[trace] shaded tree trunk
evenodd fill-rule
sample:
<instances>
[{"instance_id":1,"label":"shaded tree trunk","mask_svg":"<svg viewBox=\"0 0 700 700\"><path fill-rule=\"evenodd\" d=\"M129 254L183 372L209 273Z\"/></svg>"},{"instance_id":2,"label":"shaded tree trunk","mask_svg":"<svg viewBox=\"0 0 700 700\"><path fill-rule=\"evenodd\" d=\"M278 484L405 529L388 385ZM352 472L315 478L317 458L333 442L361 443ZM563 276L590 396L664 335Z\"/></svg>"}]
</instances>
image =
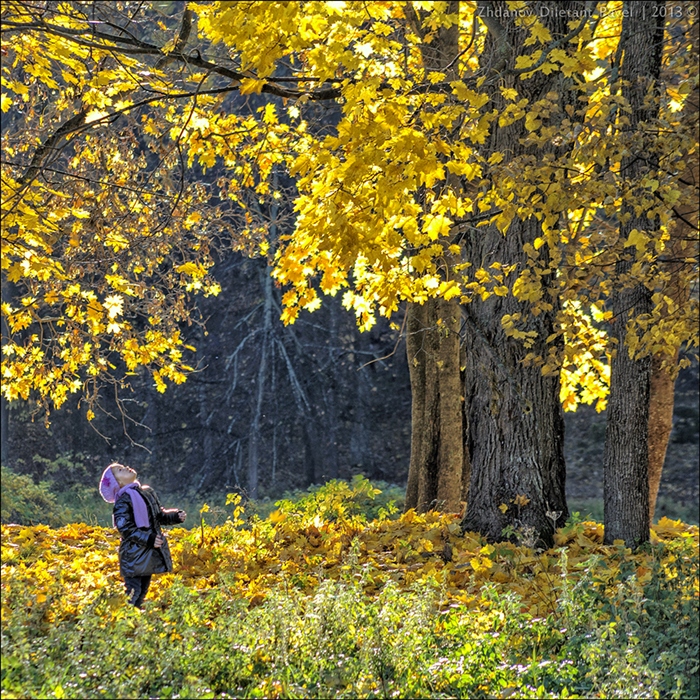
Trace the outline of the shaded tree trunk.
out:
<instances>
[{"instance_id":1,"label":"shaded tree trunk","mask_svg":"<svg viewBox=\"0 0 700 700\"><path fill-rule=\"evenodd\" d=\"M410 304L407 309L407 350L412 396L412 418L411 453L406 500L406 509L413 508L421 512L432 508L456 513L461 509L464 449L459 336L460 313L459 304L455 300L430 299L422 305Z\"/></svg>"},{"instance_id":2,"label":"shaded tree trunk","mask_svg":"<svg viewBox=\"0 0 700 700\"><path fill-rule=\"evenodd\" d=\"M460 363L460 309L456 300L430 299L423 304L409 304L407 308L407 354L412 394L411 451L405 509L414 508L420 512L432 509L457 512L461 510L465 456ZM446 70L449 77L455 78L456 58L459 52L459 30L457 24L446 28L441 26L432 42L421 45L424 64L430 70ZM421 37L423 33L419 18L411 4L406 3L408 21ZM451 0L446 8L449 15L459 12L459 2Z\"/></svg>"},{"instance_id":3,"label":"shaded tree trunk","mask_svg":"<svg viewBox=\"0 0 700 700\"><path fill-rule=\"evenodd\" d=\"M338 430L339 424L338 407L339 401L338 390L339 382L337 361L329 362L329 371L332 377L330 381L325 383L323 390L326 426L326 447L324 453L324 470L326 479L334 479L338 477ZM337 342L339 335L338 312L337 304L331 302L329 312L329 328L330 332L329 343Z\"/></svg>"},{"instance_id":4,"label":"shaded tree trunk","mask_svg":"<svg viewBox=\"0 0 700 700\"><path fill-rule=\"evenodd\" d=\"M367 423L368 417L368 407L370 399L369 368L365 367L356 371L357 375L356 384L356 392L353 404L353 425L350 437L350 456L353 469L360 473L366 473L372 463L370 440L370 431Z\"/></svg>"},{"instance_id":5,"label":"shaded tree trunk","mask_svg":"<svg viewBox=\"0 0 700 700\"><path fill-rule=\"evenodd\" d=\"M604 455L604 501L605 543L610 544L619 539L634 547L649 539L648 425L649 409L651 357L630 358L625 342L627 311L632 308L635 314L651 312L651 293L640 285L634 289L614 294L612 305L614 319L611 325L611 336L618 341L617 351L611 362L611 376ZM625 274L625 263L617 264L617 274Z\"/></svg>"},{"instance_id":6,"label":"shaded tree trunk","mask_svg":"<svg viewBox=\"0 0 700 700\"><path fill-rule=\"evenodd\" d=\"M251 499L257 498L258 494L259 472L259 448L263 401L264 397L267 371L267 357L271 344L273 295L272 280L269 269L265 267L261 272L264 294L263 325L260 356L259 360L253 414L250 427L248 451L248 494Z\"/></svg>"},{"instance_id":7,"label":"shaded tree trunk","mask_svg":"<svg viewBox=\"0 0 700 700\"><path fill-rule=\"evenodd\" d=\"M0 427L0 461L3 466L9 466L10 452L9 433L10 429L9 406L3 394L0 398L0 418L1 422ZM0 294L2 303L12 304L14 293L14 285L7 283L3 280ZM5 315L3 314L1 324L2 335L3 339L9 337L9 329Z\"/></svg>"},{"instance_id":8,"label":"shaded tree trunk","mask_svg":"<svg viewBox=\"0 0 700 700\"><path fill-rule=\"evenodd\" d=\"M160 446L160 431L158 393L152 382L145 382L142 390L145 395L147 404L145 413L141 421L149 430L147 444L150 451L149 460L152 465L156 465L161 461Z\"/></svg>"},{"instance_id":9,"label":"shaded tree trunk","mask_svg":"<svg viewBox=\"0 0 700 700\"><path fill-rule=\"evenodd\" d=\"M6 399L4 397L0 397L0 417L1 421L0 430L0 463L4 466L9 466L9 460L10 456L9 447L9 408Z\"/></svg>"},{"instance_id":10,"label":"shaded tree trunk","mask_svg":"<svg viewBox=\"0 0 700 700\"><path fill-rule=\"evenodd\" d=\"M634 259L621 259L616 265L616 278L620 287L612 295L613 320L610 333L617 342L617 350L611 362L611 378L604 458L604 542L609 545L620 538L633 548L649 540L649 448L648 439L651 357L631 357L626 341L628 317L651 313L651 291L642 284L633 284L628 278ZM648 97L650 84L657 81L660 73L664 23L662 16L663 2L626 2L620 43L622 59L620 74L623 96L629 101L631 109L629 120L632 129L658 115L658 105L644 99ZM620 234L624 241L634 229L647 230L651 222L645 215L636 216L631 202L624 206ZM637 153L622 160L621 171L634 180L649 166ZM644 140L639 138L637 151L644 152ZM625 222L624 214L630 214Z\"/></svg>"},{"instance_id":11,"label":"shaded tree trunk","mask_svg":"<svg viewBox=\"0 0 700 700\"><path fill-rule=\"evenodd\" d=\"M213 459L214 453L213 436L211 428L211 424L214 412L209 405L209 395L206 382L201 382L198 388L199 414L202 437L202 454L200 460L202 470L208 475L213 472Z\"/></svg>"},{"instance_id":12,"label":"shaded tree trunk","mask_svg":"<svg viewBox=\"0 0 700 700\"><path fill-rule=\"evenodd\" d=\"M467 511L462 522L463 530L477 531L492 540L503 539L506 527L518 530L526 542L548 546L552 544L554 531L569 515L565 497L564 424L560 400L558 374L543 376L539 366L523 362L528 351L546 358L549 349L546 340L556 330L557 294L546 287L551 276L541 276L543 306L535 315L531 302L519 302L512 294L513 281L531 265L522 247L543 235L540 222L533 217L523 221L515 217L505 235L492 225L466 237L465 256L475 270L495 262L516 266L517 273L509 278L509 296L492 296L484 301L477 297L465 307L466 337L465 401L469 434L468 452L472 463ZM565 106L576 104L575 86L560 75L538 73L522 81L506 70L525 49L526 31L515 23L505 2L479 2L479 15L489 31L482 59L484 69L503 71L499 86L515 89L532 104L551 92L557 93L562 120ZM527 132L522 120L506 126L493 125L487 147L489 152L503 154L506 162L525 153L540 158L547 152L556 153L556 147L549 143L537 151L521 143ZM554 37L568 33L566 12L580 7L577 2L538 3L537 16ZM505 314L520 314L519 329L534 332L532 346L526 349L521 341L507 336L500 322ZM492 106L501 112L506 104L496 88L492 94ZM544 271L550 264L546 245L539 252L539 263Z\"/></svg>"},{"instance_id":13,"label":"shaded tree trunk","mask_svg":"<svg viewBox=\"0 0 700 700\"><path fill-rule=\"evenodd\" d=\"M465 393L466 383L466 350L465 343L461 341L460 354L460 386L462 387L461 404L463 453L461 495L462 503L461 501L462 508L461 512L462 518L466 513L466 505L468 500L471 475L471 459L468 447L469 439L469 407L466 401Z\"/></svg>"}]
</instances>

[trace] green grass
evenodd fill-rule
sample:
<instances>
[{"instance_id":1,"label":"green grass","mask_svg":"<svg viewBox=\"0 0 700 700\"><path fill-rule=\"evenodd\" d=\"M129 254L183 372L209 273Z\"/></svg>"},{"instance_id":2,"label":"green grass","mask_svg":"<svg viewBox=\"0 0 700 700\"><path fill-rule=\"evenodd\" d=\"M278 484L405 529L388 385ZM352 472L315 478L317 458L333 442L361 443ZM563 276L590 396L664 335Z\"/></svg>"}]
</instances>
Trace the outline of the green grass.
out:
<instances>
[{"instance_id":1,"label":"green grass","mask_svg":"<svg viewBox=\"0 0 700 700\"><path fill-rule=\"evenodd\" d=\"M661 517L667 517L676 520L680 520L686 523L695 525L699 524L698 508L697 504L680 504L666 497L660 497L657 501L654 520L655 524ZM594 498L592 499L568 499L569 512L579 512L582 519L604 522L604 507L602 498Z\"/></svg>"},{"instance_id":2,"label":"green grass","mask_svg":"<svg viewBox=\"0 0 700 700\"><path fill-rule=\"evenodd\" d=\"M241 519L209 532L209 548L187 550L204 565L215 560L233 565L186 576L180 572L164 578L143 612L127 605L115 572L97 580L95 572L116 566L114 554L98 534L76 526L62 530L7 528L3 540L1 688L3 699L36 698L416 698L693 698L699 695L698 531L676 526L666 540L644 545L636 554L621 546L606 548L578 539L585 527L573 521L566 530L575 536L572 544L541 555L528 549L510 550L513 576L500 586L477 575L489 553L477 542L471 556L448 563L416 553L414 563L381 546L371 550L352 532L369 527L367 516L407 538L412 527L423 543L427 525L389 519L393 506L366 479L333 483L282 499L279 530L269 521L248 532ZM306 539L316 518L325 524L315 535L322 542L334 524L348 526L347 551L330 572L312 554ZM388 565L400 577L377 584L374 577ZM255 578L263 566L272 572L268 589ZM296 557L306 568L285 568ZM407 578L418 567L425 572L420 578ZM179 534L198 542L197 532ZM496 553L489 566L503 563ZM212 508L204 517L219 517Z\"/></svg>"},{"instance_id":3,"label":"green grass","mask_svg":"<svg viewBox=\"0 0 700 700\"><path fill-rule=\"evenodd\" d=\"M7 611L2 630L2 698L98 698L102 697L195 698L383 698L406 697L457 698L513 697L689 698L698 696L698 599L686 594L697 581L697 553L688 540L679 546L673 573L658 567L641 592L632 573L621 577L613 596L596 591L594 567L575 584L562 583L557 610L545 620L523 613L517 595L485 585L475 605L445 602L439 583L424 580L406 592L390 582L373 598L363 592L361 562L349 562L342 580L323 580L311 596L283 579L262 604L252 607L223 581L216 588L200 590L175 583L142 612L123 606L116 590L98 590L76 617L51 625L49 605L30 605L31 591L17 590L3 596Z\"/></svg>"}]
</instances>

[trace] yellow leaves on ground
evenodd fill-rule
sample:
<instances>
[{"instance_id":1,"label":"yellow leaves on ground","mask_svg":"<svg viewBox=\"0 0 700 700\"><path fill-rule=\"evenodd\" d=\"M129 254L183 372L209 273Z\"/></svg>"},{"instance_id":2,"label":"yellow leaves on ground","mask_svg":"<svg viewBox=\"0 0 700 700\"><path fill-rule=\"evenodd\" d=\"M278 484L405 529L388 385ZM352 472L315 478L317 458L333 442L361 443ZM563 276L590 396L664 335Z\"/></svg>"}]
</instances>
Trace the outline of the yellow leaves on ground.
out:
<instances>
[{"instance_id":1,"label":"yellow leaves on ground","mask_svg":"<svg viewBox=\"0 0 700 700\"><path fill-rule=\"evenodd\" d=\"M602 546L603 526L592 521L557 530L554 549L542 553L507 542L488 545L477 533L462 533L455 515L409 511L396 520L377 520L365 523L347 516L331 522L318 515L306 517L277 510L266 520L253 519L243 526L240 504L237 517L221 526L171 530L168 534L175 569L172 575L154 577L153 598L177 580L196 589L224 585L231 594L248 599L252 606L263 601L272 588L285 581L311 595L322 578L338 579L351 573L362 581L366 595L373 596L388 582L407 588L427 576L442 582L447 600L467 601L477 598L484 583L521 595L523 607L534 615L544 616L555 609L563 574L573 583L585 569L593 568L600 585L614 584L623 561L634 565L642 583L652 567L652 557L661 555L663 566L673 566L673 550L633 554L621 544ZM2 591L5 599L18 585L35 593L34 605L47 604L45 615L49 619L69 617L90 601L93 590L120 587L117 553L119 538L117 530L76 524L53 530L45 526L2 525ZM678 539L690 539L698 546L698 528L664 518L651 530L654 543L670 543ZM567 570L561 570L561 551L566 551ZM521 505L526 499L515 498Z\"/></svg>"}]
</instances>

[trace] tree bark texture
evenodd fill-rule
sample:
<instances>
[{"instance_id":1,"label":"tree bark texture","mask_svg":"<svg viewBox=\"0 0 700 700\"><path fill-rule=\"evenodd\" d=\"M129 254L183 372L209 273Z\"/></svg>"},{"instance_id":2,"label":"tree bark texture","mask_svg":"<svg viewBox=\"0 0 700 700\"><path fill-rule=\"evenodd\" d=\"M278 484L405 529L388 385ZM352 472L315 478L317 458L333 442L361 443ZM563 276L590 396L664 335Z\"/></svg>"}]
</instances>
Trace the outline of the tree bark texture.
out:
<instances>
[{"instance_id":1,"label":"tree bark texture","mask_svg":"<svg viewBox=\"0 0 700 700\"><path fill-rule=\"evenodd\" d=\"M460 344L460 309L457 300L429 299L423 304L411 303L407 309L407 350L412 396L411 452L406 499L406 510L413 508L420 512L432 509L458 513L462 508L464 466L468 459L465 454ZM454 77L456 58L459 51L459 32L456 24L448 28L441 27L432 41L422 46L423 61L428 70L446 70L448 75ZM410 4L406 4L408 20L419 35L423 33L418 15ZM447 13L458 14L459 2L452 0L448 4Z\"/></svg>"},{"instance_id":2,"label":"tree bark texture","mask_svg":"<svg viewBox=\"0 0 700 700\"><path fill-rule=\"evenodd\" d=\"M420 512L432 509L457 512L461 509L464 442L460 372L460 309L456 300L430 299L421 305L409 304L407 311L407 352L412 393L412 422L411 453L406 502L406 509L414 508Z\"/></svg>"},{"instance_id":3,"label":"tree bark texture","mask_svg":"<svg viewBox=\"0 0 700 700\"><path fill-rule=\"evenodd\" d=\"M558 374L543 377L539 367L524 364L523 359L529 350L546 355L547 348L545 340L554 330L554 310L530 318L527 328L537 332L536 344L528 350L521 341L506 337L499 321L504 314L528 314L527 305L513 298L493 297L484 302L475 301L465 307L467 357L465 383L465 399L469 428L468 452L471 459L471 479L466 513L462 523L463 530L477 531L492 540L502 539L502 530L511 525L539 544L550 545L555 527L562 524L568 516L565 494L565 466L563 448L564 424L559 392ZM514 221L505 237L497 231L490 231L472 245L471 255L494 253L494 259L508 260L510 265L522 258L522 244L540 234L539 221L529 220L525 222ZM529 502L519 507L515 502L517 496L524 496Z\"/></svg>"},{"instance_id":4,"label":"tree bark texture","mask_svg":"<svg viewBox=\"0 0 700 700\"><path fill-rule=\"evenodd\" d=\"M648 470L649 492L649 524L653 518L668 444L673 424L673 418L675 383L676 376L668 369L662 366L664 358L658 355L653 357L651 365L648 422ZM671 362L677 366L678 352Z\"/></svg>"},{"instance_id":5,"label":"tree bark texture","mask_svg":"<svg viewBox=\"0 0 700 700\"><path fill-rule=\"evenodd\" d=\"M631 357L626 342L629 317L650 313L652 308L651 292L645 285L628 280L633 260L621 258L616 265L616 281L619 287L612 295L613 320L611 324L611 335L617 342L617 350L611 362L611 379L604 456L604 543L609 544L623 539L628 546L635 547L649 539L649 451L648 438L651 356ZM629 127L635 129L658 114L658 106L647 100L650 85L657 81L660 73L664 23L660 10L665 6L661 1L625 3L621 41L622 63L620 73L623 95L630 103ZM651 222L645 215L635 216L631 202L622 211L630 217L620 225L620 237L625 240L633 229L647 230ZM622 160L621 171L633 179L640 176L647 163L637 153ZM638 140L638 151L644 152L644 138Z\"/></svg>"},{"instance_id":6,"label":"tree bark texture","mask_svg":"<svg viewBox=\"0 0 700 700\"><path fill-rule=\"evenodd\" d=\"M492 296L484 301L477 298L464 307L466 342L465 399L469 432L468 450L471 460L471 476L466 514L462 522L463 530L477 531L492 540L504 539L503 529L512 527L526 541L545 546L552 545L554 529L569 517L565 498L564 421L559 397L559 375L543 376L539 367L523 363L528 351L546 357L548 352L547 337L554 333L558 300L554 290L550 293L546 285L550 277L542 276L544 310L533 315L531 304L512 297ZM469 234L465 242L466 258L475 270L497 261L505 265L517 265L516 272L509 279L511 293L513 282L529 265L523 246L542 236L541 223L534 218L519 220L516 216L504 236L494 225ZM513 66L516 57L524 51L527 32L509 17L506 2L480 2L478 11L489 31L481 65L499 73ZM548 75L537 73L524 81L504 71L497 85L514 88L532 104L552 91L557 91L561 115L565 118L564 106L577 103L573 83L555 72ZM486 145L489 152L504 153L504 162L526 154L540 159L546 151L556 152L553 144L536 150L521 143L527 132L522 121L501 128L495 124ZM532 3L530 9L557 39L567 34L566 9L580 9L580 4L567 2ZM506 336L501 324L503 315L521 313L521 330L535 331L534 345L526 349L521 341ZM501 111L506 106L497 88L492 93L493 107ZM547 246L540 249L540 264L547 267Z\"/></svg>"}]
</instances>

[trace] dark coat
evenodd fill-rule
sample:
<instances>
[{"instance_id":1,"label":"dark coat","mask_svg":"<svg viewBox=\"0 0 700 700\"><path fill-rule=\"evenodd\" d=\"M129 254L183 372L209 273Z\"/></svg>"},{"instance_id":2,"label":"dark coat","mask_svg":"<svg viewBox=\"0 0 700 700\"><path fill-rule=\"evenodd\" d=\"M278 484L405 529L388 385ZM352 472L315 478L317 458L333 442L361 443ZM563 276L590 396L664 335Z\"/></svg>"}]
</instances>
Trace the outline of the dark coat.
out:
<instances>
[{"instance_id":1,"label":"dark coat","mask_svg":"<svg viewBox=\"0 0 700 700\"><path fill-rule=\"evenodd\" d=\"M154 547L156 535L162 535L161 525L172 525L180 522L178 509L167 510L163 509L154 491L148 485L135 488L145 500L149 516L150 528L136 528L134 513L130 495L125 492L118 497L113 507L113 516L115 527L119 530L121 537L119 552L120 569L122 577L136 577L172 571L172 561L167 541L159 548Z\"/></svg>"}]
</instances>

